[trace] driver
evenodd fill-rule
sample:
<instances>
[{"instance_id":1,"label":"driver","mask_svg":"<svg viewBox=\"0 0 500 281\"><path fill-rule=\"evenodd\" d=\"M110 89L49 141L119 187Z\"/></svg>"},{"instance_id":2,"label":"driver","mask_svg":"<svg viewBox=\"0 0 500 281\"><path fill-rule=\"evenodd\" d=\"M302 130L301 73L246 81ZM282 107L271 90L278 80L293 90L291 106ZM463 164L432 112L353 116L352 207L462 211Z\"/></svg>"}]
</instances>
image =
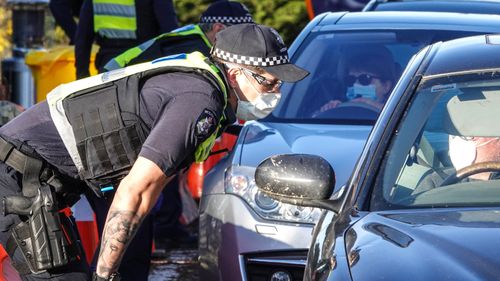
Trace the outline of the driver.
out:
<instances>
[{"instance_id":1,"label":"driver","mask_svg":"<svg viewBox=\"0 0 500 281\"><path fill-rule=\"evenodd\" d=\"M418 183L416 188L412 194L416 194L441 186L446 178L464 168L474 164L488 162L496 162L500 161L500 137L471 137L465 136L449 135L449 156L453 167L447 167L441 170L437 170L427 175ZM483 172L468 176L464 181L471 180L483 180L498 179L499 174L494 172Z\"/></svg>"},{"instance_id":2,"label":"driver","mask_svg":"<svg viewBox=\"0 0 500 281\"><path fill-rule=\"evenodd\" d=\"M458 171L473 164L488 162L496 162L500 161L500 137L467 137L450 135L449 140L449 153L450 159L456 171ZM485 172L471 175L468 177L477 180L489 180L494 175L490 172Z\"/></svg>"},{"instance_id":3,"label":"driver","mask_svg":"<svg viewBox=\"0 0 500 281\"><path fill-rule=\"evenodd\" d=\"M313 113L313 118L321 113L337 107L344 102L349 102L364 103L369 105L380 111L387 99L395 83L396 70L394 60L391 53L384 47L379 48L374 48L367 52L360 53L348 59L347 66L347 70L344 79L347 89L345 96L343 100L335 99L330 100Z\"/></svg>"}]
</instances>

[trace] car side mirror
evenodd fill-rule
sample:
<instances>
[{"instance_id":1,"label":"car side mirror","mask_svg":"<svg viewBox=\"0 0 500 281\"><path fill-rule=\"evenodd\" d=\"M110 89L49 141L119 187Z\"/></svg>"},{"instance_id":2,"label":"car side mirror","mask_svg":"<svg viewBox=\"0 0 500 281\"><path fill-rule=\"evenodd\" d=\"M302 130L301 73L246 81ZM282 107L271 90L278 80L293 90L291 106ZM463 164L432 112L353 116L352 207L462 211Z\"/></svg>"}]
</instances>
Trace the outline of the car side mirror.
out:
<instances>
[{"instance_id":1,"label":"car side mirror","mask_svg":"<svg viewBox=\"0 0 500 281\"><path fill-rule=\"evenodd\" d=\"M335 174L333 169L329 163L323 158L319 156L304 154L284 154L271 156L259 164L255 173L255 182L259 189L267 195L281 202L302 206L323 208L338 212L338 202L335 200L329 200L334 189L335 183Z\"/></svg>"}]
</instances>

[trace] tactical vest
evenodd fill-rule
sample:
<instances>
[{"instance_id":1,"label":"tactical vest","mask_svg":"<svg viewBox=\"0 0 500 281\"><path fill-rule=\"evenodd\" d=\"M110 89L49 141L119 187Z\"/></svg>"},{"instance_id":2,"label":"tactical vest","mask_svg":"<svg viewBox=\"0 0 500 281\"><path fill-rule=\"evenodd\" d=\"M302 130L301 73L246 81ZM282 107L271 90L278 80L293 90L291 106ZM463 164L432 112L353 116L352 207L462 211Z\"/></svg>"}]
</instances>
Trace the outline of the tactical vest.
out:
<instances>
[{"instance_id":1,"label":"tactical vest","mask_svg":"<svg viewBox=\"0 0 500 281\"><path fill-rule=\"evenodd\" d=\"M197 36L201 37L209 49L213 46L212 45L204 33L198 25L188 25L172 31L172 32L162 34L156 37L145 42L140 45L129 49L123 53L109 61L104 67L108 71L113 70L127 66L132 60L151 48L156 44L164 43L166 41L172 38L182 36Z\"/></svg>"},{"instance_id":2,"label":"tactical vest","mask_svg":"<svg viewBox=\"0 0 500 281\"><path fill-rule=\"evenodd\" d=\"M104 38L115 39L136 39L136 34L137 26L136 15L135 0L92 0L93 10L94 32Z\"/></svg>"},{"instance_id":3,"label":"tactical vest","mask_svg":"<svg viewBox=\"0 0 500 281\"><path fill-rule=\"evenodd\" d=\"M139 116L139 105L140 89L145 79L158 74L170 72L184 72L201 74L223 94L224 109L227 103L226 87L218 69L199 52L188 54L181 54L162 58L152 62L135 65L83 79L67 84L60 85L47 95L47 101L49 106L51 117L82 179L86 181L99 196L101 187L115 184L125 176L133 165L150 130ZM208 157L225 117L223 113L215 131L196 148L194 157L196 162L202 162Z\"/></svg>"}]
</instances>

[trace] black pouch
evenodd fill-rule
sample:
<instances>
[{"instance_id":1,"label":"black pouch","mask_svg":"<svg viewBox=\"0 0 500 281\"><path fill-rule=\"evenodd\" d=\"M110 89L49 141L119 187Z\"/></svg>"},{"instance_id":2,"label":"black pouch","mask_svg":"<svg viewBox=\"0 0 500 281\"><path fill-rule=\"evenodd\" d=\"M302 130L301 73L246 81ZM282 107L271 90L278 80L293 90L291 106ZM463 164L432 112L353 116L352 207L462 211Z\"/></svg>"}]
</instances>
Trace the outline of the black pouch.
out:
<instances>
[{"instance_id":1,"label":"black pouch","mask_svg":"<svg viewBox=\"0 0 500 281\"><path fill-rule=\"evenodd\" d=\"M82 162L83 170L80 175L83 180L90 182L97 187L116 183L127 174L137 158L147 133L138 116L138 96L137 83L133 76L127 79L118 81L95 88L76 93L64 100L63 104L69 121L72 126L78 152Z\"/></svg>"}]
</instances>

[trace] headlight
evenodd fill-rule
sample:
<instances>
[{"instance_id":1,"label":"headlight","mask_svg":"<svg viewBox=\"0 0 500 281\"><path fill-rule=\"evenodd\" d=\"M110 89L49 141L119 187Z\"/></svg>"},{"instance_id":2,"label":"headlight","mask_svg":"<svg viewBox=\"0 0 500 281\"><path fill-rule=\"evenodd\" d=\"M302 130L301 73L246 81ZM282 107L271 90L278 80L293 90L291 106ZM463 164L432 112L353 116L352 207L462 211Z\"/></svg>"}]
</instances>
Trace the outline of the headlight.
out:
<instances>
[{"instance_id":1,"label":"headlight","mask_svg":"<svg viewBox=\"0 0 500 281\"><path fill-rule=\"evenodd\" d=\"M308 207L304 207L282 203L271 198L259 190L255 183L254 175L256 167L237 166L233 166L226 171L225 180L225 192L237 195L245 200L259 216L265 219L285 221L289 222L312 223L316 223L321 213L319 209Z\"/></svg>"}]
</instances>

